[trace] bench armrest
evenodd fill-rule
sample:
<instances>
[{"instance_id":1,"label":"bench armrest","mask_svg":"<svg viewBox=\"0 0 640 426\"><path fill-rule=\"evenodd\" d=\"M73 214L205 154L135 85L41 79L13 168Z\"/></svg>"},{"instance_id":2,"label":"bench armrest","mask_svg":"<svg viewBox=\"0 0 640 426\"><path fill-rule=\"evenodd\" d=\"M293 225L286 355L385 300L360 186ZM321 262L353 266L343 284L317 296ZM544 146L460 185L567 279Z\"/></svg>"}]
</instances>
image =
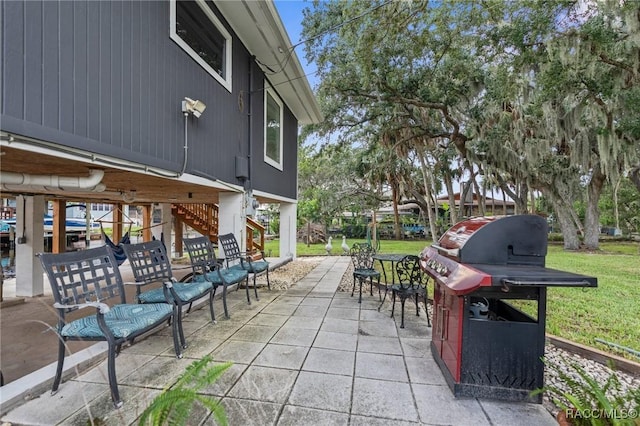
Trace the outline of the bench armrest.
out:
<instances>
[{"instance_id":1,"label":"bench armrest","mask_svg":"<svg viewBox=\"0 0 640 426\"><path fill-rule=\"evenodd\" d=\"M133 285L137 286L149 284L147 283L134 282L136 281L132 282L123 282L124 285ZM168 288L170 288L172 287L174 282L176 282L174 277L172 280L173 281L169 281L163 282L163 285Z\"/></svg>"},{"instance_id":2,"label":"bench armrest","mask_svg":"<svg viewBox=\"0 0 640 426\"><path fill-rule=\"evenodd\" d=\"M59 309L81 309L91 307L97 308L100 313L104 315L110 311L110 307L106 304L101 302L88 302L80 304L63 304L56 302L53 305L54 308Z\"/></svg>"},{"instance_id":3,"label":"bench armrest","mask_svg":"<svg viewBox=\"0 0 640 426\"><path fill-rule=\"evenodd\" d=\"M246 252L245 250L245 255L244 259L249 262L251 262L255 260L262 260L266 259L266 256L264 251L260 250L247 250Z\"/></svg>"}]
</instances>

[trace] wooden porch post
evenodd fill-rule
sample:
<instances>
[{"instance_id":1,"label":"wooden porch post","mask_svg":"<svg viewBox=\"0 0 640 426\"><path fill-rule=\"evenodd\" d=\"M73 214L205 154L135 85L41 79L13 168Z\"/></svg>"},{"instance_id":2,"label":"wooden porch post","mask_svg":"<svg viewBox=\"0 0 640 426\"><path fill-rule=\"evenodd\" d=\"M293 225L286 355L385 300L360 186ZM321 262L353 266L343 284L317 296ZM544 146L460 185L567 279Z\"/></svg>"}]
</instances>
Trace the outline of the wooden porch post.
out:
<instances>
[{"instance_id":1,"label":"wooden porch post","mask_svg":"<svg viewBox=\"0 0 640 426\"><path fill-rule=\"evenodd\" d=\"M53 206L52 247L52 253L64 253L66 249L66 200L53 200Z\"/></svg>"},{"instance_id":2,"label":"wooden porch post","mask_svg":"<svg viewBox=\"0 0 640 426\"><path fill-rule=\"evenodd\" d=\"M152 211L152 205L142 205L143 225L143 234L142 236L144 241L151 241L152 235L151 227Z\"/></svg>"},{"instance_id":3,"label":"wooden porch post","mask_svg":"<svg viewBox=\"0 0 640 426\"><path fill-rule=\"evenodd\" d=\"M175 256L179 258L183 257L183 223L178 216L175 216L175 227L174 231L175 235Z\"/></svg>"},{"instance_id":4,"label":"wooden porch post","mask_svg":"<svg viewBox=\"0 0 640 426\"><path fill-rule=\"evenodd\" d=\"M114 205L113 216L112 240L115 244L119 244L123 234L123 218L122 207L123 207L122 203L118 203Z\"/></svg>"}]
</instances>

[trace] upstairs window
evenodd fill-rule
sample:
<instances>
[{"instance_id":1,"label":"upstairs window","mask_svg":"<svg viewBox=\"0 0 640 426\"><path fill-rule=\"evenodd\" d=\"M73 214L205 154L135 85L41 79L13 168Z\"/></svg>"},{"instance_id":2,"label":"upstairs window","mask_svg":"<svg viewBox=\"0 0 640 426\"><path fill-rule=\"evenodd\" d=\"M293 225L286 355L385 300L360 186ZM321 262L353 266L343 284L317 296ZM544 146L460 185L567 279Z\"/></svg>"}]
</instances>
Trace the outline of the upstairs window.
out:
<instances>
[{"instance_id":1,"label":"upstairs window","mask_svg":"<svg viewBox=\"0 0 640 426\"><path fill-rule=\"evenodd\" d=\"M283 123L283 106L280 100L271 88L267 88L265 91L265 150L264 154L265 162L280 170L283 170L283 162L282 158L283 150L282 121Z\"/></svg>"},{"instance_id":2,"label":"upstairs window","mask_svg":"<svg viewBox=\"0 0 640 426\"><path fill-rule=\"evenodd\" d=\"M227 89L231 92L231 36L204 0L191 1L187 0L170 0L170 37L201 66Z\"/></svg>"}]
</instances>

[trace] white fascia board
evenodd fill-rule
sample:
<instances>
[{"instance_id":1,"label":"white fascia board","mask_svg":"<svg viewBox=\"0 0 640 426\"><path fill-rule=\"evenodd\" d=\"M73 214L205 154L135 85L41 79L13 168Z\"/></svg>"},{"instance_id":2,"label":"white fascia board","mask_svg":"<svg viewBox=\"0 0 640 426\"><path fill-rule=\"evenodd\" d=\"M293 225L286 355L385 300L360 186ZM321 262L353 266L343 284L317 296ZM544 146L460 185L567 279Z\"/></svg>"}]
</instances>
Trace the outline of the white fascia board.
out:
<instances>
[{"instance_id":1,"label":"white fascia board","mask_svg":"<svg viewBox=\"0 0 640 426\"><path fill-rule=\"evenodd\" d=\"M317 123L323 120L318 103L303 70L279 15L272 1L240 0L236 1L216 1L216 5L246 48L261 63L267 65L273 69L275 74L262 65L262 68L274 88L301 124ZM287 63L284 67L280 65ZM289 52L292 52L289 59Z\"/></svg>"},{"instance_id":2,"label":"white fascia board","mask_svg":"<svg viewBox=\"0 0 640 426\"><path fill-rule=\"evenodd\" d=\"M260 198L272 200L278 202L282 202L286 203L297 204L298 200L286 197L281 196L266 192L254 189L252 193L254 197L258 197Z\"/></svg>"}]
</instances>

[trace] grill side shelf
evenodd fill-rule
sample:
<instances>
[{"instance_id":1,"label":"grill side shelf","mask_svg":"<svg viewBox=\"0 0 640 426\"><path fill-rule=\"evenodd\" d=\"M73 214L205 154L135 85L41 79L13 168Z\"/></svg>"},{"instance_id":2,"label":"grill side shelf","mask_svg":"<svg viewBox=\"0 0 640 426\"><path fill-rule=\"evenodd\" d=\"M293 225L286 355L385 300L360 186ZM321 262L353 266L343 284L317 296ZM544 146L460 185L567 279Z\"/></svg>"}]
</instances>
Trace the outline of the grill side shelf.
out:
<instances>
[{"instance_id":1,"label":"grill side shelf","mask_svg":"<svg viewBox=\"0 0 640 426\"><path fill-rule=\"evenodd\" d=\"M527 281L523 280L501 279L502 283L507 285L520 286L553 286L576 287L584 287L591 286L590 282L586 280L578 281Z\"/></svg>"}]
</instances>

